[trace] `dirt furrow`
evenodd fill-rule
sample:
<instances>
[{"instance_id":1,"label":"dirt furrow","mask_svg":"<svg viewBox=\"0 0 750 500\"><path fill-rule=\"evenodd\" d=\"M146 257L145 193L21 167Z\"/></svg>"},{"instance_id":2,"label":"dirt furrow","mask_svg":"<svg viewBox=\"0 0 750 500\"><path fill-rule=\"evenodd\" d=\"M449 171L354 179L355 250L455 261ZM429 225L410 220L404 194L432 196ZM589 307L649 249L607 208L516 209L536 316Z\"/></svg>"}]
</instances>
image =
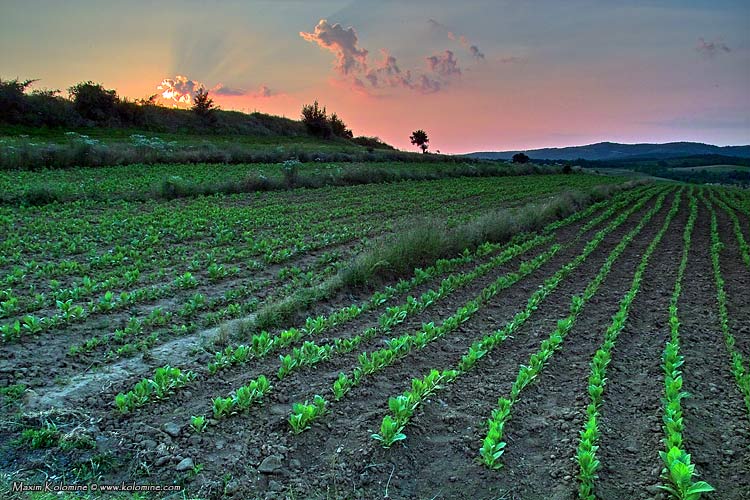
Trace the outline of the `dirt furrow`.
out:
<instances>
[{"instance_id":1,"label":"dirt furrow","mask_svg":"<svg viewBox=\"0 0 750 500\"><path fill-rule=\"evenodd\" d=\"M742 396L730 371L730 358L725 345L718 318L716 291L710 257L710 216L705 206L700 202L681 299L678 304L681 326L681 352L686 360L683 366L684 388L691 396L683 400L685 446L691 454L700 477L716 488L719 493L712 498L731 500L747 498L750 490L750 433Z\"/></svg>"},{"instance_id":2,"label":"dirt furrow","mask_svg":"<svg viewBox=\"0 0 750 500\"><path fill-rule=\"evenodd\" d=\"M670 337L669 322L669 305L682 253L682 235L689 215L687 195L685 191L680 211L673 221L645 271L640 291L633 302L627 321L617 340L607 374L608 379L599 421L601 435L598 457L602 464L596 484L597 492L602 498L651 498L658 493L662 466L658 452L663 449L662 440L663 436L662 425L664 382L662 352Z\"/></svg>"},{"instance_id":3,"label":"dirt furrow","mask_svg":"<svg viewBox=\"0 0 750 500\"><path fill-rule=\"evenodd\" d=\"M729 319L729 327L736 340L736 347L746 360L750 355L750 270L743 262L738 241L734 232L734 226L728 215L721 207L714 205L716 210L719 234L724 247L720 253L720 264L722 276L725 282L724 286L727 296L727 308Z\"/></svg>"},{"instance_id":4,"label":"dirt furrow","mask_svg":"<svg viewBox=\"0 0 750 500\"><path fill-rule=\"evenodd\" d=\"M581 267L552 294L515 338L509 339L494 352L486 357L476 369L435 396L407 429L408 438L403 447L397 445L392 451L384 451L368 437L368 430L376 429L386 409L387 397L402 392L411 377L420 376L428 369L449 367L455 364L473 339L505 324L516 310L523 307L534 287L530 286L524 293L520 289L501 298L504 311L497 319L476 328L473 336L462 341L461 349L455 349L447 356L436 353L420 356L407 367L395 368L381 378L378 386L348 402L340 417L341 425L334 425L332 430L318 430L308 442L299 446L302 455L313 454L316 444L324 437L331 447L355 439L355 443L345 445L341 453L348 454L348 466L354 469L373 494L387 482L391 468L369 467L374 464L392 463L396 471L391 480L391 489L395 495L405 498L429 498L439 492L447 498L477 498L477 490L487 495L506 491L518 485L518 477L498 477L475 462L485 420L499 395L507 392L520 363L524 363L540 342L553 329L557 319L567 315L570 298L574 293L580 293L618 242L637 222L641 214L636 215L608 237ZM330 477L335 472L321 465L314 471ZM345 434L334 441L326 437L332 433L339 436ZM650 226L643 233L652 233Z\"/></svg>"}]
</instances>

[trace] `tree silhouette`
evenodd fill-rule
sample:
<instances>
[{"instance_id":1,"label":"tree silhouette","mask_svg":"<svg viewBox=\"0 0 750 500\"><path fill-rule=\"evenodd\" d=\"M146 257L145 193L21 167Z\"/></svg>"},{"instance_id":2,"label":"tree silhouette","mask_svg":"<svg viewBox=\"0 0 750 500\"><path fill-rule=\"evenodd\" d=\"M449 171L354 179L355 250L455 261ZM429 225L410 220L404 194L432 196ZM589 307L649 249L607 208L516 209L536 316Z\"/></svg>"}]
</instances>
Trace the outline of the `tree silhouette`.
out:
<instances>
[{"instance_id":1,"label":"tree silhouette","mask_svg":"<svg viewBox=\"0 0 750 500\"><path fill-rule=\"evenodd\" d=\"M522 153L517 153L513 155L512 160L513 163L520 163L522 164L527 163L531 160L530 159L526 154Z\"/></svg>"},{"instance_id":2,"label":"tree silhouette","mask_svg":"<svg viewBox=\"0 0 750 500\"><path fill-rule=\"evenodd\" d=\"M213 100L209 96L209 92L204 89L206 88L200 87L193 100L192 111L202 118L207 119L213 117L213 113L216 108Z\"/></svg>"},{"instance_id":3,"label":"tree silhouette","mask_svg":"<svg viewBox=\"0 0 750 500\"><path fill-rule=\"evenodd\" d=\"M316 99L312 105L304 105L302 109L302 121L309 133L318 137L326 138L330 138L333 133L332 127L328 119L325 107L320 108L317 100Z\"/></svg>"},{"instance_id":4,"label":"tree silhouette","mask_svg":"<svg viewBox=\"0 0 750 500\"><path fill-rule=\"evenodd\" d=\"M410 139L411 143L417 146L421 149L423 153L427 153L426 152L428 148L429 139L426 132L420 129L415 131L411 134Z\"/></svg>"},{"instance_id":5,"label":"tree silhouette","mask_svg":"<svg viewBox=\"0 0 750 500\"><path fill-rule=\"evenodd\" d=\"M106 89L100 84L88 81L76 84L68 89L71 98L74 104L75 110L84 118L95 121L105 121L116 116L116 107L119 101L118 97L115 90Z\"/></svg>"}]
</instances>

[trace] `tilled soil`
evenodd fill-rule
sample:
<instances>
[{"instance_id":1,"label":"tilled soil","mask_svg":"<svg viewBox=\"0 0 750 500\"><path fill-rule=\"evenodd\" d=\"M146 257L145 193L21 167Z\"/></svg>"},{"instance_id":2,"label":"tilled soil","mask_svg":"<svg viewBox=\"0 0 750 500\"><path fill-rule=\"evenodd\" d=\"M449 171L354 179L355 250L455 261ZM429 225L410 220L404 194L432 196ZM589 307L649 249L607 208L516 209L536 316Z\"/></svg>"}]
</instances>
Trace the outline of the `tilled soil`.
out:
<instances>
[{"instance_id":1,"label":"tilled soil","mask_svg":"<svg viewBox=\"0 0 750 500\"><path fill-rule=\"evenodd\" d=\"M655 197L607 236L591 255L544 300L525 324L464 375L439 390L418 409L404 431L408 438L385 451L371 436L388 410L388 397L398 395L431 369L453 369L472 342L505 325L545 280L582 251L586 242L612 218L574 239L585 220L557 231L557 240L566 245L538 269L486 302L474 316L451 332L368 377L338 402L333 401L330 389L339 372L351 372L359 354L382 348L386 339L417 331L424 322L440 323L490 283L550 248L544 244L509 260L383 334L342 355L278 379L279 356L289 349L208 375L205 367L211 356L203 350L181 355L181 368L196 370L197 380L164 400L149 404L123 416L113 406L114 394L130 389L145 373L127 371L115 382L99 380L99 389L70 394L65 406L76 410L27 413L19 422L32 427L53 419L65 433L77 426L96 437L95 451L34 450L9 444L21 428L9 425L0 430L4 469L18 471L20 477L34 477L34 470L44 470L50 478L70 477L70 470L80 471L81 461L107 461L100 471L102 480L183 485L191 495L203 498L317 498L576 499L578 468L574 458L588 400L586 389L590 363L648 245L661 228L675 193L665 199L662 208L625 249L595 296L587 304L562 345L532 385L524 389L504 430L507 446L500 470L489 470L477 460L487 421L500 396L506 396L520 367L568 314L572 295L580 295L619 242L655 203ZM682 234L688 215L687 189L681 207L651 259L626 323L613 352L601 411L598 494L603 499L660 498L663 379L661 355L669 335L668 308L682 251ZM718 489L706 498L750 499L750 435L744 402L729 369L729 357L720 329L710 254L709 212L700 204L679 307L685 388L692 395L683 400L686 445L701 477ZM747 275L728 217L716 207L724 249L721 256L732 329L745 356L750 318L745 301ZM203 434L189 429L190 415L212 415L212 397L224 396L263 373L274 387L260 406L211 424ZM292 403L311 399L317 393L331 400L328 413L300 435L293 435L287 422ZM377 323L384 306L310 339L319 344L359 334ZM327 312L366 299L371 290L361 290L352 295L341 295L312 306L311 315ZM388 302L392 306L439 285L442 275ZM492 256L462 266L454 272L466 272ZM5 414L24 408L5 403Z\"/></svg>"}]
</instances>

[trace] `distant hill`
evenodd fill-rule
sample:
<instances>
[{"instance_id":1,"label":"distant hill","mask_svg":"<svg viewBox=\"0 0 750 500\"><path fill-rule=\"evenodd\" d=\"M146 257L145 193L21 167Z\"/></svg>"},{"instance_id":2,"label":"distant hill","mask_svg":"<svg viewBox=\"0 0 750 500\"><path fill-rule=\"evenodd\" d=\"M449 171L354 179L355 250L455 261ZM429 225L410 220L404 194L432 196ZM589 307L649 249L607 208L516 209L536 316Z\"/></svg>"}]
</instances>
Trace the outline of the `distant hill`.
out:
<instances>
[{"instance_id":1,"label":"distant hill","mask_svg":"<svg viewBox=\"0 0 750 500\"><path fill-rule=\"evenodd\" d=\"M595 160L617 160L642 158L655 159L661 159L711 154L746 158L750 158L750 145L738 146L727 146L723 147L695 142L676 142L661 144L624 144L609 142L602 142L589 145L558 148L548 148L524 151L480 152L470 153L463 156L480 159L509 160L516 153L522 152L528 155L531 159L545 160L574 160L578 159Z\"/></svg>"}]
</instances>

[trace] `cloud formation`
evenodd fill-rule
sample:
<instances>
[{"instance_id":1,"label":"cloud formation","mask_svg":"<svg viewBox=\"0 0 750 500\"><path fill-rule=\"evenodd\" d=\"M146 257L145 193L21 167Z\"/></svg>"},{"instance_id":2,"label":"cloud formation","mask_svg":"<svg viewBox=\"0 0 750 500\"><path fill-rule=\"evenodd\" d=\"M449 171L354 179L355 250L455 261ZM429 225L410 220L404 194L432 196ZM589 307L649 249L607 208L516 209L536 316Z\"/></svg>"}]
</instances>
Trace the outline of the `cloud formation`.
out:
<instances>
[{"instance_id":1,"label":"cloud formation","mask_svg":"<svg viewBox=\"0 0 750 500\"><path fill-rule=\"evenodd\" d=\"M223 84L219 83L212 90L216 95L227 96L241 96L246 94L247 92L243 89L228 87L224 86Z\"/></svg>"},{"instance_id":2,"label":"cloud formation","mask_svg":"<svg viewBox=\"0 0 750 500\"><path fill-rule=\"evenodd\" d=\"M426 58L430 70L442 76L448 77L461 74L461 69L458 67L456 59L453 52L449 50L445 50L443 53L437 54Z\"/></svg>"},{"instance_id":3,"label":"cloud formation","mask_svg":"<svg viewBox=\"0 0 750 500\"><path fill-rule=\"evenodd\" d=\"M332 52L336 57L335 70L354 90L365 93L372 93L375 89L400 88L425 93L433 93L441 90L447 86L450 80L461 75L461 71L454 53L448 50L426 58L427 66L426 71L412 70L408 69L402 70L395 56L385 49L381 49L381 60L373 62L369 62L369 51L359 45L358 36L353 27L344 28L338 23L331 25L328 21L323 19L317 25L312 33L300 32L302 38Z\"/></svg>"},{"instance_id":4,"label":"cloud formation","mask_svg":"<svg viewBox=\"0 0 750 500\"><path fill-rule=\"evenodd\" d=\"M696 48L697 51L709 57L713 57L718 54L723 53L727 53L731 52L731 48L726 45L723 41L719 40L706 41L702 36L698 41L698 44Z\"/></svg>"},{"instance_id":5,"label":"cloud formation","mask_svg":"<svg viewBox=\"0 0 750 500\"><path fill-rule=\"evenodd\" d=\"M177 106L187 106L192 103L196 93L202 88L218 96L230 97L245 96L256 98L267 98L281 95L273 91L266 85L261 85L257 90L253 91L246 90L241 88L229 87L219 83L214 86L209 88L200 81L190 79L182 75L178 75L173 78L165 78L157 87L161 94L158 100L163 104L171 104Z\"/></svg>"},{"instance_id":6,"label":"cloud formation","mask_svg":"<svg viewBox=\"0 0 750 500\"><path fill-rule=\"evenodd\" d=\"M175 105L191 103L198 90L205 87L201 82L190 79L182 75L178 75L174 78L165 78L156 88L161 91L160 101L172 101Z\"/></svg>"},{"instance_id":7,"label":"cloud formation","mask_svg":"<svg viewBox=\"0 0 750 500\"><path fill-rule=\"evenodd\" d=\"M458 36L445 25L431 18L426 22L435 30L446 35L451 41L456 41L468 51L470 55L477 59L485 60L485 54L479 49L478 45L471 43L465 35L458 35Z\"/></svg>"},{"instance_id":8,"label":"cloud formation","mask_svg":"<svg viewBox=\"0 0 750 500\"><path fill-rule=\"evenodd\" d=\"M355 30L351 27L345 29L338 23L331 25L327 20L321 19L312 33L300 32L300 36L307 41L318 44L321 47L333 52L336 56L336 70L345 75L364 70L366 71L368 50L358 47L358 38Z\"/></svg>"},{"instance_id":9,"label":"cloud formation","mask_svg":"<svg viewBox=\"0 0 750 500\"><path fill-rule=\"evenodd\" d=\"M279 95L278 93L273 91L266 85L260 85L257 90L253 91L237 88L227 87L220 83L211 89L216 95L225 96L247 96L257 98L266 98Z\"/></svg>"}]
</instances>

